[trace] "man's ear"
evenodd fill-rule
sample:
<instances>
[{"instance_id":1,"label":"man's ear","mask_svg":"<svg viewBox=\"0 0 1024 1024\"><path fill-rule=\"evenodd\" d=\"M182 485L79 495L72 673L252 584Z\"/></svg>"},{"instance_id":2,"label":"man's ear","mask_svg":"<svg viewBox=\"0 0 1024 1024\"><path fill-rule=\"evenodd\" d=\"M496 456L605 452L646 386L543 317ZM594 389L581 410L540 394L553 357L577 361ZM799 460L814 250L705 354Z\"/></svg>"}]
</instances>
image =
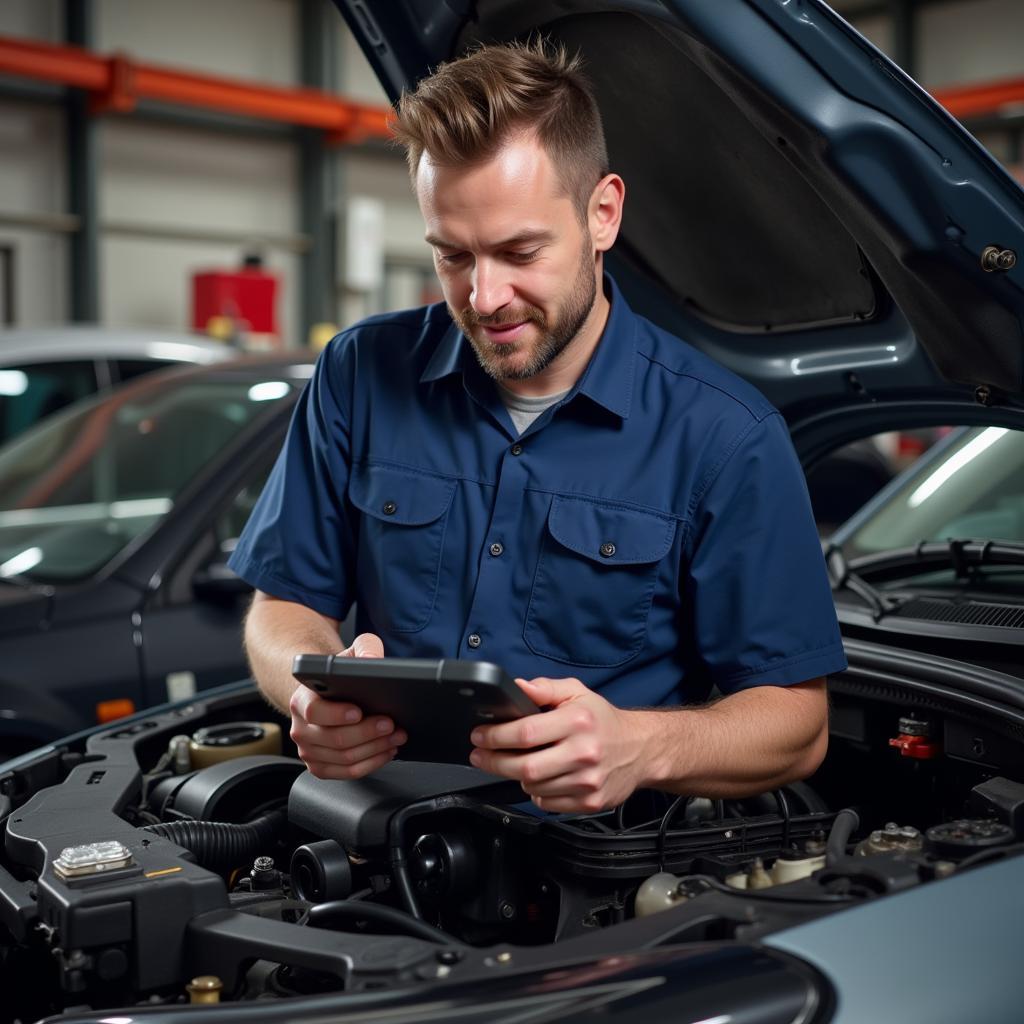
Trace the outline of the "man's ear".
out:
<instances>
[{"instance_id":1,"label":"man's ear","mask_svg":"<svg viewBox=\"0 0 1024 1024\"><path fill-rule=\"evenodd\" d=\"M597 185L592 193L588 206L588 224L593 244L596 250L600 252L608 251L616 240L621 224L625 193L625 186L621 177L613 173L608 173Z\"/></svg>"}]
</instances>

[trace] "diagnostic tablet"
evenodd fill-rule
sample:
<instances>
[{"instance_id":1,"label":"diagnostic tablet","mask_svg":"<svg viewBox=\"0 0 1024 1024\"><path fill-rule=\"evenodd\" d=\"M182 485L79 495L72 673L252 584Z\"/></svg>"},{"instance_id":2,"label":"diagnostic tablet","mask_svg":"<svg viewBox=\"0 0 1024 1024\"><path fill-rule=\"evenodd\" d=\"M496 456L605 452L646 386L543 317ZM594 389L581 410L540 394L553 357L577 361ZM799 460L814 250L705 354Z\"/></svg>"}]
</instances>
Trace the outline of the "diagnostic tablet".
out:
<instances>
[{"instance_id":1,"label":"diagnostic tablet","mask_svg":"<svg viewBox=\"0 0 1024 1024\"><path fill-rule=\"evenodd\" d=\"M540 711L504 670L494 663L449 659L360 658L337 655L297 655L291 669L298 680L326 698L358 705L364 715L386 715L407 732L408 741L400 747L398 756L405 759L465 765L472 748L470 734L476 726L512 720Z\"/></svg>"}]
</instances>

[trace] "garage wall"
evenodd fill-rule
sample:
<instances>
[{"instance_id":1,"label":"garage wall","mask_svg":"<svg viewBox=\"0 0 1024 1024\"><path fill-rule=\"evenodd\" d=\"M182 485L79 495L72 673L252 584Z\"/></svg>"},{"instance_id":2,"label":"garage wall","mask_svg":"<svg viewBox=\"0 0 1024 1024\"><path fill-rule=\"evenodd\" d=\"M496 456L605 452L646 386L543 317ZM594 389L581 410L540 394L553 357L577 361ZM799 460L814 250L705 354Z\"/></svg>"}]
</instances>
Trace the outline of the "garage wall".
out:
<instances>
[{"instance_id":1,"label":"garage wall","mask_svg":"<svg viewBox=\"0 0 1024 1024\"><path fill-rule=\"evenodd\" d=\"M0 33L33 38L48 41L60 41L62 28L62 6L59 0L3 0L0 4Z\"/></svg>"},{"instance_id":2,"label":"garage wall","mask_svg":"<svg viewBox=\"0 0 1024 1024\"><path fill-rule=\"evenodd\" d=\"M105 118L99 125L102 322L186 328L189 317L190 273L214 266L233 267L262 235L284 240L300 231L298 150L290 139L179 126L133 116ZM106 54L120 49L140 59L195 71L282 85L296 84L299 76L299 1L290 0L93 0L97 51ZM60 107L14 99L0 91L0 243L17 247L16 312L21 325L64 320L68 311L67 237L3 225L4 212L58 214L66 210L64 127ZM418 300L431 291L430 258L400 152L373 149L338 151L332 214L343 233L348 198L369 195L382 203L380 236L386 279L377 290L359 291L346 287L342 262L335 299L339 324L381 308ZM921 3L918 11L917 74L930 88L1024 74L1024 3L1019 0L945 0ZM377 105L387 101L365 58L328 0L324 0L336 47L333 81L339 94ZM56 42L63 38L62 0L0 0L0 33ZM286 249L269 247L265 260L282 275L284 290L278 316L289 344L305 340L298 337L299 257ZM887 53L895 46L891 18L875 0L835 0L835 7ZM997 126L977 130L984 142L1007 163L1020 162L1020 137ZM233 242L166 236L166 228L182 234L235 232ZM344 252L344 236L337 239L336 252Z\"/></svg>"},{"instance_id":3,"label":"garage wall","mask_svg":"<svg viewBox=\"0 0 1024 1024\"><path fill-rule=\"evenodd\" d=\"M65 165L61 113L53 108L36 104L0 101L0 214L8 213L18 217L59 214L65 210ZM0 222L0 248L13 251L14 273L13 306L17 323L60 323L67 315L67 237L61 234L21 228ZM11 297L0 295L4 317Z\"/></svg>"},{"instance_id":4,"label":"garage wall","mask_svg":"<svg viewBox=\"0 0 1024 1024\"><path fill-rule=\"evenodd\" d=\"M258 80L274 84L293 85L298 79L298 41L296 4L291 0L176 0L168 4L150 0L95 0L96 46L101 51L123 50L142 60L166 64L191 71Z\"/></svg>"},{"instance_id":5,"label":"garage wall","mask_svg":"<svg viewBox=\"0 0 1024 1024\"><path fill-rule=\"evenodd\" d=\"M890 19L883 15L847 17L862 35L867 38L876 46L885 53L891 55L893 50L893 31Z\"/></svg>"},{"instance_id":6,"label":"garage wall","mask_svg":"<svg viewBox=\"0 0 1024 1024\"><path fill-rule=\"evenodd\" d=\"M919 17L920 38L917 76L923 85L932 88L973 83L1024 74L1024 4L1019 0L971 0L971 2L934 4L921 10Z\"/></svg>"},{"instance_id":7,"label":"garage wall","mask_svg":"<svg viewBox=\"0 0 1024 1024\"><path fill-rule=\"evenodd\" d=\"M197 270L238 265L247 248L264 253L267 265L281 274L285 298L277 310L284 340L294 340L296 332L297 259L294 255L260 244L267 236L287 236L296 232L298 186L295 148L286 140L256 139L126 120L111 120L103 125L100 148L100 218L107 227L101 240L101 273L103 322L118 326L141 325L189 328L191 273ZM252 240L250 245L161 237L161 230L180 233L235 232Z\"/></svg>"},{"instance_id":8,"label":"garage wall","mask_svg":"<svg viewBox=\"0 0 1024 1024\"><path fill-rule=\"evenodd\" d=\"M938 88L1024 75L1024 2L1016 0L919 0L916 11L915 78L927 88ZM870 0L832 0L831 5L877 46L891 56L893 52L894 36L891 16L879 10L880 5Z\"/></svg>"}]
</instances>

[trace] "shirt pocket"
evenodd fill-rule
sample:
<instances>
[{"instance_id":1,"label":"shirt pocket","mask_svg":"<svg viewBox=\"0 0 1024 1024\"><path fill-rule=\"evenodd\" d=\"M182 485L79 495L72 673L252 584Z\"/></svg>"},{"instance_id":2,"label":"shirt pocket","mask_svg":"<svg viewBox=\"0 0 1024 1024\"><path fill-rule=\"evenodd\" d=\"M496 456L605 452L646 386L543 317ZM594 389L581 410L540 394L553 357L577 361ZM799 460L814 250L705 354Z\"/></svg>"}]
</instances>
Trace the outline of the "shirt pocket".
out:
<instances>
[{"instance_id":1,"label":"shirt pocket","mask_svg":"<svg viewBox=\"0 0 1024 1024\"><path fill-rule=\"evenodd\" d=\"M376 627L394 632L415 632L427 626L435 607L448 514L456 481L389 466L365 463L354 468L349 482L349 500L364 514L360 519L356 590L356 599Z\"/></svg>"},{"instance_id":2,"label":"shirt pocket","mask_svg":"<svg viewBox=\"0 0 1024 1024\"><path fill-rule=\"evenodd\" d=\"M549 511L524 628L524 638L531 651L544 657L586 667L614 667L625 663L638 653L646 638L647 622L661 563L672 547L676 529L675 518L581 498L555 495Z\"/></svg>"}]
</instances>

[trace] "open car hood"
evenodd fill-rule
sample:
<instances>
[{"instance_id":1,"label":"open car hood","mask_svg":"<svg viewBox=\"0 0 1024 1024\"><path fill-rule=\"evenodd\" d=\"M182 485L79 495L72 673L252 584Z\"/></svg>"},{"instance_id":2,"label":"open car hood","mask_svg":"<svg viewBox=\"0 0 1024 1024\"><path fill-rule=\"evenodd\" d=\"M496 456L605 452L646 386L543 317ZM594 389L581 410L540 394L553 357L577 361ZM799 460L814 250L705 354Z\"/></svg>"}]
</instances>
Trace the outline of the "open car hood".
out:
<instances>
[{"instance_id":1,"label":"open car hood","mask_svg":"<svg viewBox=\"0 0 1024 1024\"><path fill-rule=\"evenodd\" d=\"M787 417L802 456L855 435L935 420L938 408L949 422L980 416L1018 419L1024 404L1024 189L935 101L820 0L499 0L403 0L371 5L362 0L335 0L392 100L436 66L478 42L524 39L538 32L583 53L603 113L612 165L626 180L628 196L623 232L608 265L636 309L755 382Z\"/></svg>"}]
</instances>

